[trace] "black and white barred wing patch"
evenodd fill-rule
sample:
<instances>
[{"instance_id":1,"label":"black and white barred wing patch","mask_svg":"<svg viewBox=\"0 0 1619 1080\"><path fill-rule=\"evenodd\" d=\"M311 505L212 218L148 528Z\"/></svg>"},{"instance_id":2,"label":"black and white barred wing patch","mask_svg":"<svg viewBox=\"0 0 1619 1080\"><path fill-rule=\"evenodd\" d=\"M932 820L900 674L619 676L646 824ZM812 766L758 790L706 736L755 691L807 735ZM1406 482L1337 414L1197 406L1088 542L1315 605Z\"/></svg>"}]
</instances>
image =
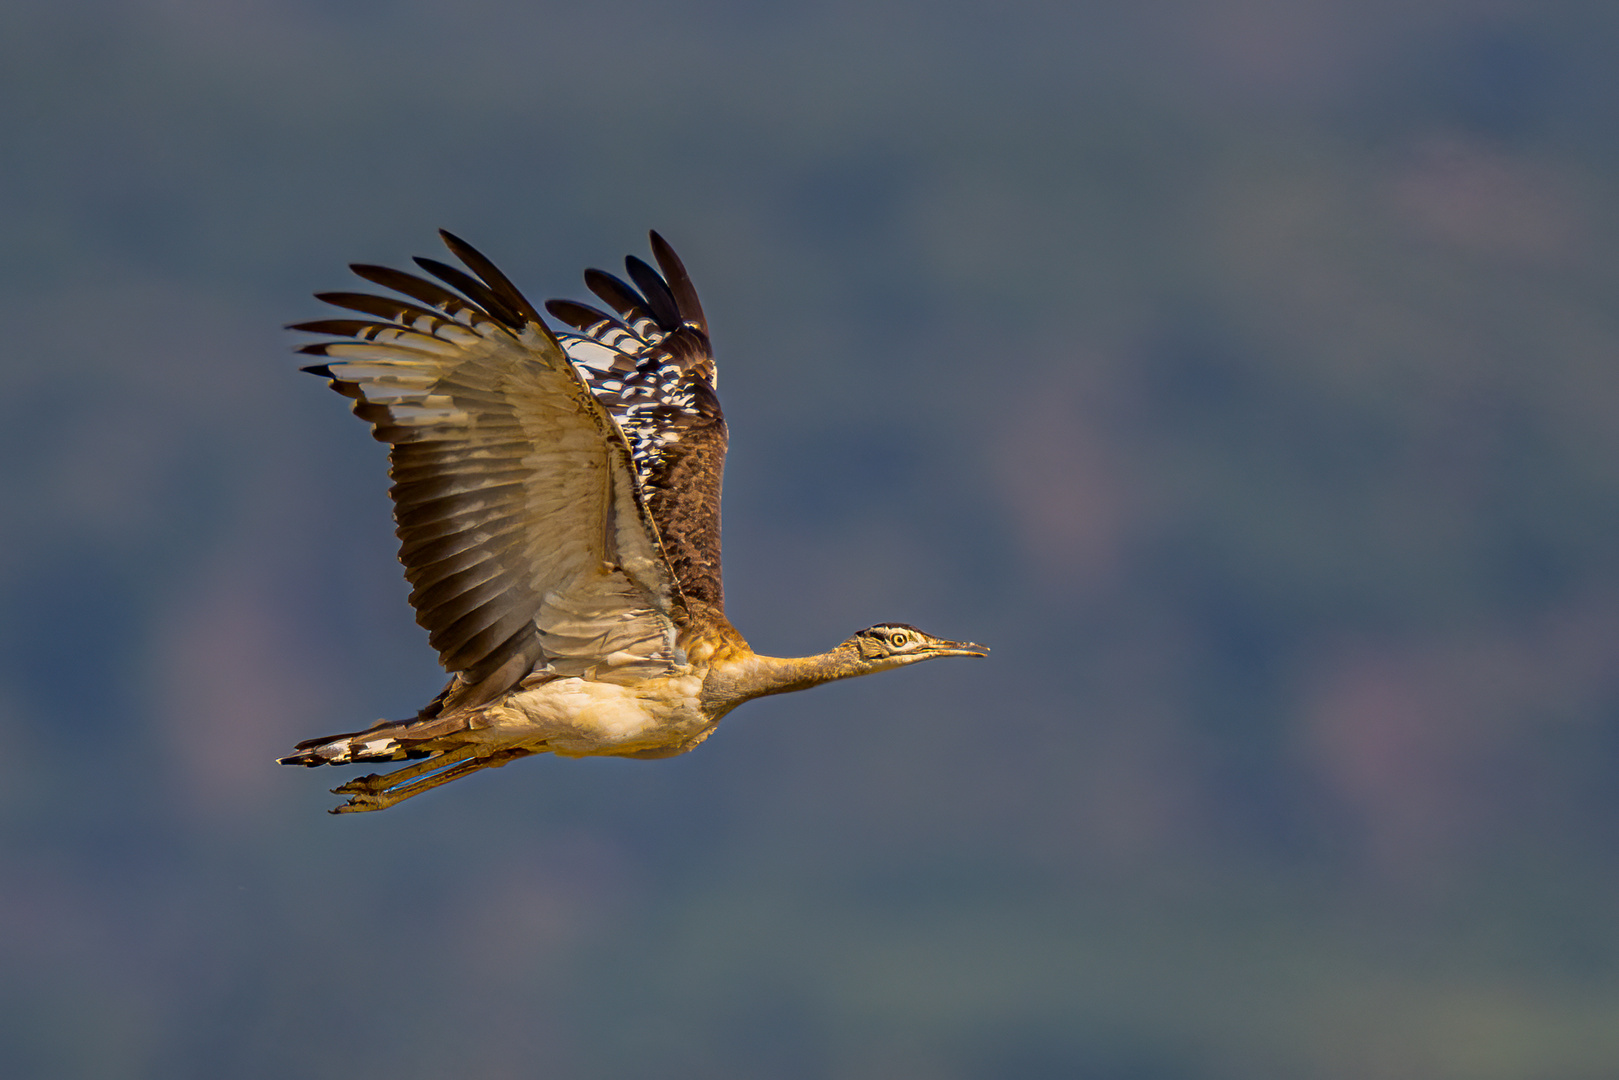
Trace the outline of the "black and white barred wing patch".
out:
<instances>
[{"instance_id":1,"label":"black and white barred wing patch","mask_svg":"<svg viewBox=\"0 0 1619 1080\"><path fill-rule=\"evenodd\" d=\"M723 607L719 539L719 500L727 435L715 388L717 376L704 313L685 268L668 244L654 231L650 242L659 270L632 256L625 260L631 283L598 270L586 270L585 283L612 311L564 300L548 301L546 310L574 330L557 335L569 358L621 428L677 578L686 596Z\"/></svg>"},{"instance_id":2,"label":"black and white barred wing patch","mask_svg":"<svg viewBox=\"0 0 1619 1080\"><path fill-rule=\"evenodd\" d=\"M716 376L703 313L685 270L668 244L652 232L653 251L669 281L637 257L626 258L626 267L635 286L600 270L586 270L585 283L614 313L564 299L548 301L547 311L577 331L558 335L566 353L589 383L593 392L621 423L643 474L654 475L659 457L678 439L681 414L702 412L700 388L715 389Z\"/></svg>"},{"instance_id":3,"label":"black and white barred wing patch","mask_svg":"<svg viewBox=\"0 0 1619 1080\"><path fill-rule=\"evenodd\" d=\"M494 698L534 671L636 680L663 674L673 664L675 625L685 619L681 600L619 427L585 384L533 307L491 263L447 232L444 241L474 273L422 258L417 263L449 287L381 266L354 266L360 276L410 299L351 293L320 294L319 299L371 318L323 320L293 327L345 339L302 348L328 361L309 370L328 378L391 449L392 498L412 605L445 667L467 683L466 705Z\"/></svg>"}]
</instances>

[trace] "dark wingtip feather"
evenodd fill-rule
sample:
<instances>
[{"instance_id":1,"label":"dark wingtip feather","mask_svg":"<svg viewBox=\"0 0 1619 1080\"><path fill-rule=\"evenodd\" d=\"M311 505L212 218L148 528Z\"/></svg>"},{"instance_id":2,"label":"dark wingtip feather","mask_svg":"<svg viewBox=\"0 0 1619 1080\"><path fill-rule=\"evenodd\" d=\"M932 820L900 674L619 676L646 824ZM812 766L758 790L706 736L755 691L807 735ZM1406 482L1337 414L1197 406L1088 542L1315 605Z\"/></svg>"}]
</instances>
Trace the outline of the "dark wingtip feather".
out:
<instances>
[{"instance_id":1,"label":"dark wingtip feather","mask_svg":"<svg viewBox=\"0 0 1619 1080\"><path fill-rule=\"evenodd\" d=\"M295 351L298 353L319 356L328 356L327 345L331 343L317 343L298 347Z\"/></svg>"},{"instance_id":2,"label":"dark wingtip feather","mask_svg":"<svg viewBox=\"0 0 1619 1080\"><path fill-rule=\"evenodd\" d=\"M358 294L350 292L334 291L313 293L316 300L339 307L348 307L350 301L359 300L368 300L374 304L380 298L368 297L363 294Z\"/></svg>"},{"instance_id":3,"label":"dark wingtip feather","mask_svg":"<svg viewBox=\"0 0 1619 1080\"><path fill-rule=\"evenodd\" d=\"M452 253L477 274L503 302L525 319L538 323L543 323L539 313L527 298L493 262L471 245L447 230L440 229L439 233L442 240Z\"/></svg>"},{"instance_id":4,"label":"dark wingtip feather","mask_svg":"<svg viewBox=\"0 0 1619 1080\"><path fill-rule=\"evenodd\" d=\"M545 301L544 306L547 313L567 323L568 317L562 312L585 307L584 305L569 301L557 299Z\"/></svg>"},{"instance_id":5,"label":"dark wingtip feather","mask_svg":"<svg viewBox=\"0 0 1619 1080\"><path fill-rule=\"evenodd\" d=\"M681 322L678 305L666 282L652 267L637 257L629 255L624 262L631 278L645 298L648 308L663 330L674 330Z\"/></svg>"},{"instance_id":6,"label":"dark wingtip feather","mask_svg":"<svg viewBox=\"0 0 1619 1080\"><path fill-rule=\"evenodd\" d=\"M511 328L518 329L527 323L527 319L503 299L485 283L461 270L430 258L416 257L412 260L421 268L462 293L469 300L481 308L488 314Z\"/></svg>"},{"instance_id":7,"label":"dark wingtip feather","mask_svg":"<svg viewBox=\"0 0 1619 1080\"><path fill-rule=\"evenodd\" d=\"M301 367L300 371L312 374L329 379L336 379L331 371L329 365L312 365Z\"/></svg>"},{"instance_id":8,"label":"dark wingtip feather","mask_svg":"<svg viewBox=\"0 0 1619 1080\"><path fill-rule=\"evenodd\" d=\"M421 301L432 306L442 312L452 315L468 304L465 299L435 283L395 269L371 264L350 264L350 270L363 279Z\"/></svg>"},{"instance_id":9,"label":"dark wingtip feather","mask_svg":"<svg viewBox=\"0 0 1619 1080\"><path fill-rule=\"evenodd\" d=\"M624 325L618 318L587 305L567 300L553 299L545 303L545 310L556 319L582 332L603 323L619 327Z\"/></svg>"},{"instance_id":10,"label":"dark wingtip feather","mask_svg":"<svg viewBox=\"0 0 1619 1080\"><path fill-rule=\"evenodd\" d=\"M643 300L630 285L613 275L597 269L587 269L584 273L584 280L587 288L621 315L628 317L643 305Z\"/></svg>"},{"instance_id":11,"label":"dark wingtip feather","mask_svg":"<svg viewBox=\"0 0 1619 1080\"><path fill-rule=\"evenodd\" d=\"M708 328L705 316L695 288L681 260L665 239L656 230L650 230L649 235L651 249L673 295L683 321L694 323L707 334Z\"/></svg>"},{"instance_id":12,"label":"dark wingtip feather","mask_svg":"<svg viewBox=\"0 0 1619 1080\"><path fill-rule=\"evenodd\" d=\"M370 294L344 291L315 293L316 299L336 307L371 315L395 322L406 322L424 318L430 321L441 320L446 313L428 309L409 302L389 297L381 297Z\"/></svg>"},{"instance_id":13,"label":"dark wingtip feather","mask_svg":"<svg viewBox=\"0 0 1619 1080\"><path fill-rule=\"evenodd\" d=\"M397 330L397 325L392 323L383 323L367 320L345 319L323 319L288 325L287 329L303 332L327 334L343 336L358 336L366 331Z\"/></svg>"}]
</instances>

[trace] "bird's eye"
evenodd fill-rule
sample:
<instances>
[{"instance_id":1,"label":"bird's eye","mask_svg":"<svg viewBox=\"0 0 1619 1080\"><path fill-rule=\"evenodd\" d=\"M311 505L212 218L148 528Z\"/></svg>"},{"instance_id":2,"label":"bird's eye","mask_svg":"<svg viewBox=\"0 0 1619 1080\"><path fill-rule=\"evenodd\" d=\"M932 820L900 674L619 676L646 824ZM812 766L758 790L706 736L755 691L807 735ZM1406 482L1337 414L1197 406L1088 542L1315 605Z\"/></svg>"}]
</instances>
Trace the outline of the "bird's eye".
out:
<instances>
[{"instance_id":1,"label":"bird's eye","mask_svg":"<svg viewBox=\"0 0 1619 1080\"><path fill-rule=\"evenodd\" d=\"M909 639L908 635L902 632L893 634L890 638L890 644L894 647L902 647L907 644Z\"/></svg>"}]
</instances>

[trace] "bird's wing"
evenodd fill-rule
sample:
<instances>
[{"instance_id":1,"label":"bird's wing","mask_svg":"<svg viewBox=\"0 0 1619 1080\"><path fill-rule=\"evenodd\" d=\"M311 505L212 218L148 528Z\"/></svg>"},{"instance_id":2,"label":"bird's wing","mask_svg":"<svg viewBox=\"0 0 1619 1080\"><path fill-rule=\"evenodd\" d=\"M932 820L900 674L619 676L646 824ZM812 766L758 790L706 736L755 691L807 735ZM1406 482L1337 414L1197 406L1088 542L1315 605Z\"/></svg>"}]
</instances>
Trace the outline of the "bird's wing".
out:
<instances>
[{"instance_id":1,"label":"bird's wing","mask_svg":"<svg viewBox=\"0 0 1619 1080\"><path fill-rule=\"evenodd\" d=\"M585 272L586 285L616 314L564 299L547 302L548 312L577 331L558 333L561 344L596 396L618 421L683 595L723 612L720 536L720 500L727 431L715 389L717 379L705 315L685 268L670 246L655 231L650 237L658 271L634 256L625 259L631 283L596 269Z\"/></svg>"},{"instance_id":2,"label":"bird's wing","mask_svg":"<svg viewBox=\"0 0 1619 1080\"><path fill-rule=\"evenodd\" d=\"M535 309L486 258L447 232L443 240L473 273L421 258L417 264L454 290L410 274L378 266L353 266L359 276L409 297L410 301L352 292L319 294L319 299L372 318L323 320L292 328L346 338L302 348L328 362L308 369L327 378L391 449L392 499L412 605L446 669L458 675L460 704L491 701L535 671L629 682L665 673L676 660L676 627L686 619L685 602L666 560L628 444L609 410L593 396Z\"/></svg>"}]
</instances>

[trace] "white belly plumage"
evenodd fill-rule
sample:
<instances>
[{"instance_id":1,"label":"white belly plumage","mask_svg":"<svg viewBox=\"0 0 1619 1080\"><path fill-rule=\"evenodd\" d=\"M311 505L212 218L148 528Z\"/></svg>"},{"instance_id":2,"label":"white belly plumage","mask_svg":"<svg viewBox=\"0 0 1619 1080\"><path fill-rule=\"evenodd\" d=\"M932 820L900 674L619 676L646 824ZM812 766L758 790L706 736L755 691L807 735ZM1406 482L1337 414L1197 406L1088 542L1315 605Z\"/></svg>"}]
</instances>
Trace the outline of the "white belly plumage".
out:
<instances>
[{"instance_id":1,"label":"white belly plumage","mask_svg":"<svg viewBox=\"0 0 1619 1080\"><path fill-rule=\"evenodd\" d=\"M554 679L507 698L488 712L489 725L480 733L507 746L515 742L543 748L565 756L610 755L676 746L705 734L714 724L699 709L703 680L697 675L677 675L632 687L574 677Z\"/></svg>"}]
</instances>

